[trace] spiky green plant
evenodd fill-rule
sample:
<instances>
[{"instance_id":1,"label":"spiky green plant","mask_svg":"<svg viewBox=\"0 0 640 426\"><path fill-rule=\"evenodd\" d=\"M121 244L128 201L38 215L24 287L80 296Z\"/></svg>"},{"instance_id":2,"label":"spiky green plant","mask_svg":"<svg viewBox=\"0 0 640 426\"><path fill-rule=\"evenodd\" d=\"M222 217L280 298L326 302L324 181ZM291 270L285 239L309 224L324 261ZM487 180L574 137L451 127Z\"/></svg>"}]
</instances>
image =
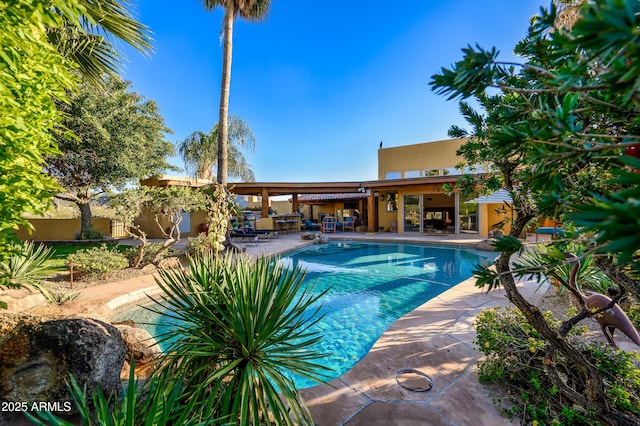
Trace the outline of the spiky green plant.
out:
<instances>
[{"instance_id":1,"label":"spiky green plant","mask_svg":"<svg viewBox=\"0 0 640 426\"><path fill-rule=\"evenodd\" d=\"M151 426L172 424L176 425L193 426L206 424L189 420L190 411L188 407L181 406L178 401L182 386L182 380L178 378L174 380L168 380L154 376L143 384L139 383L134 374L135 366L134 360L131 358L129 377L127 385L120 394L114 393L107 395L98 388L93 394L88 394L86 387L80 387L72 376L68 385L72 401L84 426ZM39 426L74 426L74 424L58 417L50 412L37 412L32 414L24 413L33 423Z\"/></svg>"},{"instance_id":2,"label":"spiky green plant","mask_svg":"<svg viewBox=\"0 0 640 426\"><path fill-rule=\"evenodd\" d=\"M5 262L0 262L0 276L3 276L8 286L13 287L19 287L23 285L29 285L35 288L43 294L49 301L53 301L51 294L42 284L43 279L52 273L52 269L47 263L51 256L51 248L40 244L36 245L33 241L28 241L20 245L12 245L10 250L11 254Z\"/></svg>"},{"instance_id":3,"label":"spiky green plant","mask_svg":"<svg viewBox=\"0 0 640 426\"><path fill-rule=\"evenodd\" d=\"M313 361L325 356L309 348L321 338L317 334L309 331L309 327L319 320L318 308L311 307L324 293L315 296L310 288L302 289L305 273L298 267L286 268L272 258L261 258L254 260L246 256L218 256L210 254L189 258L189 273L181 268L161 271L158 283L166 295L155 301L163 308L157 309L176 325L173 329L158 337L159 342L168 343L167 355L159 373L165 377L182 377L186 383L182 399L193 404L193 416L202 422L214 415L231 424L250 425L275 423L279 425L312 424L311 416L300 396L291 377L291 373L317 380L326 369Z\"/></svg>"}]
</instances>

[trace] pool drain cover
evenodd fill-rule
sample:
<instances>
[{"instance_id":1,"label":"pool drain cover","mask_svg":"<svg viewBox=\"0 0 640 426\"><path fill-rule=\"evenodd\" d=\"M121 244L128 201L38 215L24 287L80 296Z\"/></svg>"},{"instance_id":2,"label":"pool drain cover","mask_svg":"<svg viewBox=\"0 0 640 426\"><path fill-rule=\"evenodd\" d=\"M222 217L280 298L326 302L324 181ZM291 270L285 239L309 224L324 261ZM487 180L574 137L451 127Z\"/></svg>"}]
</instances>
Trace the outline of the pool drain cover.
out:
<instances>
[{"instance_id":1,"label":"pool drain cover","mask_svg":"<svg viewBox=\"0 0 640 426\"><path fill-rule=\"evenodd\" d=\"M396 372L396 381L401 387L414 392L425 392L431 390L433 386L432 379L426 374L414 369L403 369Z\"/></svg>"}]
</instances>

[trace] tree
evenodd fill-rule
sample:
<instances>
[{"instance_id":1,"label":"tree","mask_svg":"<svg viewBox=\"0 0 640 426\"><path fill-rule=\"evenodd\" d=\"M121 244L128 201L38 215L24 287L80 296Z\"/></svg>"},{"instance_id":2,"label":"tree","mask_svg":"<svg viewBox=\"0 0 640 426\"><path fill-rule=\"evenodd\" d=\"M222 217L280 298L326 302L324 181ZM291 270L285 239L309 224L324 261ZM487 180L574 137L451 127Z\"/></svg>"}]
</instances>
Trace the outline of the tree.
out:
<instances>
[{"instance_id":1,"label":"tree","mask_svg":"<svg viewBox=\"0 0 640 426\"><path fill-rule=\"evenodd\" d=\"M182 220L182 213L203 210L207 205L207 197L203 191L186 187L181 187L171 186L162 188L156 187L149 188L148 192L149 196L149 200L146 206L154 215L156 223L166 238L161 249L157 251L152 261L155 265L161 258L162 254L180 240L181 234L179 226ZM160 217L166 217L171 225L165 230L160 221Z\"/></svg>"},{"instance_id":2,"label":"tree","mask_svg":"<svg viewBox=\"0 0 640 426\"><path fill-rule=\"evenodd\" d=\"M207 195L202 191L184 187L139 187L137 188L128 188L111 197L109 201L110 205L115 211L115 216L123 222L127 234L131 237L140 241L138 255L132 266L137 267L141 264L148 244L147 235L142 226L136 221L144 211L151 212L158 227L166 238L150 262L155 264L161 260L163 254L180 240L181 234L179 226L182 220L182 213L202 210L208 206L209 202ZM165 228L160 217L168 218L169 227Z\"/></svg>"},{"instance_id":3,"label":"tree","mask_svg":"<svg viewBox=\"0 0 640 426\"><path fill-rule=\"evenodd\" d=\"M82 12L77 1L44 0L38 1L17 0L0 3L0 37L2 44L0 59L0 260L6 259L10 252L11 243L15 238L13 231L19 224L31 229L31 225L23 216L24 212L43 213L52 193L58 189L55 180L42 173L44 155L53 155L58 152L52 131L62 117L53 100L67 100L66 89L73 88L76 82L70 70L71 66L47 40L46 28L56 28L62 25L61 16L51 13L50 7L59 7L64 15L75 21Z\"/></svg>"},{"instance_id":4,"label":"tree","mask_svg":"<svg viewBox=\"0 0 640 426\"><path fill-rule=\"evenodd\" d=\"M81 213L82 235L91 228L91 200L112 190L119 190L137 180L162 173L168 169L177 169L166 161L166 157L173 154L173 145L165 139L165 134L171 131L165 125L155 102L146 99L135 92L128 91L130 84L116 77L106 79L105 92L99 92L92 83L84 80L77 94L71 94L71 104L60 104L60 108L67 116L62 125L75 133L74 137L59 135L57 139L62 155L58 156L47 156L47 171L65 189L56 197L76 203Z\"/></svg>"},{"instance_id":5,"label":"tree","mask_svg":"<svg viewBox=\"0 0 640 426\"><path fill-rule=\"evenodd\" d=\"M208 134L200 131L195 132L179 142L178 151L182 158L188 171L201 179L212 180L214 173L214 169L218 169L218 139L219 127L217 123ZM255 181L255 177L241 150L247 149L253 152L255 148L255 138L253 132L244 120L232 115L229 119L228 142L229 140L228 171L230 176L245 182Z\"/></svg>"},{"instance_id":6,"label":"tree","mask_svg":"<svg viewBox=\"0 0 640 426\"><path fill-rule=\"evenodd\" d=\"M109 198L109 204L114 210L114 217L121 221L123 224L125 232L128 236L139 241L138 254L131 264L132 267L137 268L142 262L148 243L147 234L141 225L136 222L149 202L151 197L149 187L141 187L137 188L128 188L116 194Z\"/></svg>"},{"instance_id":7,"label":"tree","mask_svg":"<svg viewBox=\"0 0 640 426\"><path fill-rule=\"evenodd\" d=\"M55 180L42 173L45 156L55 155L58 151L53 133L61 130L56 127L63 115L56 108L54 101L65 102L68 97L67 90L74 90L78 81L71 71L79 65L73 55L63 56L60 52L67 52L62 38L55 39L55 35L67 31L91 39L103 49L96 49L84 43L83 53L97 56L97 62L110 58L107 62L114 66L121 57L97 54L113 48L113 37L106 40L98 34L86 34L90 26L96 33L104 30L137 48L148 47L148 38L142 34L142 26L131 19L123 24L122 17L127 8L115 0L90 1L86 0L14 0L10 2L0 2L0 38L3 44L0 61L0 260L6 257L15 238L13 231L20 224L31 230L31 225L22 215L27 212L38 214L43 213L53 193L59 190ZM136 37L144 42L136 44Z\"/></svg>"},{"instance_id":8,"label":"tree","mask_svg":"<svg viewBox=\"0 0 640 426\"><path fill-rule=\"evenodd\" d=\"M223 22L223 38L224 40L223 51L222 76L218 124L221 123L218 134L218 159L217 182L227 186L228 160L228 109L230 88L232 53L232 47L233 27L235 20L238 16L246 20L253 21L259 21L265 18L268 13L271 2L270 0L202 0L205 9L209 10L213 10L218 6L224 7L225 12Z\"/></svg>"},{"instance_id":9,"label":"tree","mask_svg":"<svg viewBox=\"0 0 640 426\"><path fill-rule=\"evenodd\" d=\"M485 111L484 115L474 111L465 102L460 107L472 127L471 142L460 151L470 161L481 160L492 164L500 172L491 178L511 191L514 202L515 217L510 236L497 241L495 245L502 253L496 261L495 271L480 268L476 273L480 287L503 286L509 298L546 342L541 366L566 405L583 407L595 419L606 424L638 424L637 413L621 405L606 388L608 382L587 353L571 343L567 335L579 321L596 313L583 309L555 328L537 308L522 297L515 284L515 278L532 272L511 270L510 257L524 248L517 238L531 220L539 215L564 220L571 232L572 225L583 226L578 232L567 235L584 241L585 253L598 253L596 262L622 290L616 300L626 293L639 297L638 270L640 242L640 207L637 201L640 196L640 161L632 155L622 155L640 143L638 112L640 65L636 59L640 53L640 4L635 0L604 0L583 5L579 18L571 28L557 25L557 8L553 6L532 21L528 36L515 49L525 63L499 62L496 49L486 50L478 46L463 49L465 59L433 76L431 85L439 93L450 95L450 99L474 97ZM562 371L556 370L556 361L561 357L573 367ZM573 241L559 240L556 253L562 253ZM453 128L453 134L461 134L463 129Z\"/></svg>"}]
</instances>

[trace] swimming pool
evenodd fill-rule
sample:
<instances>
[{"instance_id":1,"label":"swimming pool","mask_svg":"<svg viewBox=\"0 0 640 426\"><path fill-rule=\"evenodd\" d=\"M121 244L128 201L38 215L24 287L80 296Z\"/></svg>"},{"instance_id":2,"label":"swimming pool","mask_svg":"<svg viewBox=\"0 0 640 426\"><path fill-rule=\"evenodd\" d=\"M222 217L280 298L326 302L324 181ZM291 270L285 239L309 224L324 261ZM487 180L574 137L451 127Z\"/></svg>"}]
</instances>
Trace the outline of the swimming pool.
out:
<instances>
[{"instance_id":1,"label":"swimming pool","mask_svg":"<svg viewBox=\"0 0 640 426\"><path fill-rule=\"evenodd\" d=\"M315 285L314 292L328 291L320 301L323 319L314 325L313 330L324 336L318 345L317 350L328 355L318 362L333 370L332 379L341 376L363 358L386 329L399 318L441 293L472 276L472 270L476 264L491 264L495 256L494 252L444 246L431 246L403 243L376 243L353 241L335 241L328 244L308 246L282 255L280 261L289 264L298 264L308 271L304 282ZM162 326L150 324L158 322L158 317L152 319L149 311L139 309L125 316L148 329L153 336L162 332ZM314 381L295 377L296 386L300 389L316 385Z\"/></svg>"}]
</instances>

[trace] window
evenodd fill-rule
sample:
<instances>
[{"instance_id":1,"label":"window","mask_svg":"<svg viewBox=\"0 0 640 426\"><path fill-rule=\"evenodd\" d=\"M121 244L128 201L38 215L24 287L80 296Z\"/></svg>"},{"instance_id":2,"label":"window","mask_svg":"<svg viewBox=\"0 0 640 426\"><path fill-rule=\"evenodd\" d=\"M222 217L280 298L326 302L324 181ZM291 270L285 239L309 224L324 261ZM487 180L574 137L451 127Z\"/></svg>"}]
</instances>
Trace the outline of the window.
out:
<instances>
[{"instance_id":1,"label":"window","mask_svg":"<svg viewBox=\"0 0 640 426\"><path fill-rule=\"evenodd\" d=\"M428 169L424 170L424 175L425 177L438 176L440 175L440 169L438 168L431 168L433 169Z\"/></svg>"},{"instance_id":2,"label":"window","mask_svg":"<svg viewBox=\"0 0 640 426\"><path fill-rule=\"evenodd\" d=\"M404 176L406 178L413 178L420 177L420 171L418 170L413 170L409 171L405 171Z\"/></svg>"},{"instance_id":3,"label":"window","mask_svg":"<svg viewBox=\"0 0 640 426\"><path fill-rule=\"evenodd\" d=\"M443 175L459 175L463 173L458 169L454 167L443 168Z\"/></svg>"},{"instance_id":4,"label":"window","mask_svg":"<svg viewBox=\"0 0 640 426\"><path fill-rule=\"evenodd\" d=\"M400 179L401 177L401 173L399 172L386 172L385 179Z\"/></svg>"},{"instance_id":5,"label":"window","mask_svg":"<svg viewBox=\"0 0 640 426\"><path fill-rule=\"evenodd\" d=\"M397 193L393 192L395 193L387 193L386 202L386 208L387 212L390 212L397 211Z\"/></svg>"}]
</instances>

